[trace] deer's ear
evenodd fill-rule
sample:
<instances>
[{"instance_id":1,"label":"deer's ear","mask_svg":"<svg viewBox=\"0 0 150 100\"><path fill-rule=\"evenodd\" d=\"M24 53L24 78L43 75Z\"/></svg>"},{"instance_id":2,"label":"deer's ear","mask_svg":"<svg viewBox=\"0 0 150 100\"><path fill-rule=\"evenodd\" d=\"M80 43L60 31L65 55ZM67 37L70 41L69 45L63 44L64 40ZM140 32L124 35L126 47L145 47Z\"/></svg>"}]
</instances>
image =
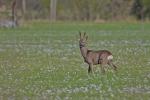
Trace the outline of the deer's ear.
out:
<instances>
[{"instance_id":1,"label":"deer's ear","mask_svg":"<svg viewBox=\"0 0 150 100\"><path fill-rule=\"evenodd\" d=\"M86 40L88 40L88 36L86 36Z\"/></svg>"},{"instance_id":2,"label":"deer's ear","mask_svg":"<svg viewBox=\"0 0 150 100\"><path fill-rule=\"evenodd\" d=\"M79 30L79 34L81 40L81 32Z\"/></svg>"},{"instance_id":3,"label":"deer's ear","mask_svg":"<svg viewBox=\"0 0 150 100\"><path fill-rule=\"evenodd\" d=\"M83 37L87 36L86 35L86 32L84 32L84 36Z\"/></svg>"}]
</instances>

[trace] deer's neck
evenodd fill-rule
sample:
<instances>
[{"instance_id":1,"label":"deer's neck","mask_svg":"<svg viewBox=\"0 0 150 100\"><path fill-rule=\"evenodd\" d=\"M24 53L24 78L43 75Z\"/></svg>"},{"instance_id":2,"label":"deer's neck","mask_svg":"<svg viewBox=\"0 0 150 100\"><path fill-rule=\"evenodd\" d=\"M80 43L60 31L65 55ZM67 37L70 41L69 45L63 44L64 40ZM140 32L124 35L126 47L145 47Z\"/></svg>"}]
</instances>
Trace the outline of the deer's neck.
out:
<instances>
[{"instance_id":1,"label":"deer's neck","mask_svg":"<svg viewBox=\"0 0 150 100\"><path fill-rule=\"evenodd\" d=\"M80 47L80 50L83 57L86 58L87 57L87 53L88 49L85 47Z\"/></svg>"}]
</instances>

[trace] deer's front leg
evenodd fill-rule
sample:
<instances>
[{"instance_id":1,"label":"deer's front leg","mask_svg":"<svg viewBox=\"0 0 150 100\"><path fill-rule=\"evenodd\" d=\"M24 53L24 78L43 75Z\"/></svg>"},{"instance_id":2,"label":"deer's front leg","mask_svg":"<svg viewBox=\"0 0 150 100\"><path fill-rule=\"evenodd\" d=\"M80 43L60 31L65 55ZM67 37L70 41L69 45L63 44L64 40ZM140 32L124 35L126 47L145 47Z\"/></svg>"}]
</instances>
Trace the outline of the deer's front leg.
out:
<instances>
[{"instance_id":1,"label":"deer's front leg","mask_svg":"<svg viewBox=\"0 0 150 100\"><path fill-rule=\"evenodd\" d=\"M105 73L104 65L103 64L100 66L101 68L102 73Z\"/></svg>"},{"instance_id":2,"label":"deer's front leg","mask_svg":"<svg viewBox=\"0 0 150 100\"><path fill-rule=\"evenodd\" d=\"M105 68L104 68L107 63L107 60L105 59L103 59L101 63L101 69L102 73L105 73Z\"/></svg>"},{"instance_id":3,"label":"deer's front leg","mask_svg":"<svg viewBox=\"0 0 150 100\"><path fill-rule=\"evenodd\" d=\"M93 73L93 64L89 64L88 73Z\"/></svg>"},{"instance_id":4,"label":"deer's front leg","mask_svg":"<svg viewBox=\"0 0 150 100\"><path fill-rule=\"evenodd\" d=\"M108 64L109 65L113 67L116 72L117 70L116 64L115 66L112 61L109 61Z\"/></svg>"}]
</instances>

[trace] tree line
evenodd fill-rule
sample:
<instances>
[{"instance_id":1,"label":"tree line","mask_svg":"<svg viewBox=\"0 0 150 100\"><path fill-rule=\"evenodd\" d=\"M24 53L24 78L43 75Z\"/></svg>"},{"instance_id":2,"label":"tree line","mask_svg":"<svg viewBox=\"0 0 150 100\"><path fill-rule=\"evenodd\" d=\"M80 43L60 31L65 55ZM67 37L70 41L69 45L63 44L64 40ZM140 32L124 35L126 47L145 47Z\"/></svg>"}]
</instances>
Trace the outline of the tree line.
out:
<instances>
[{"instance_id":1,"label":"tree line","mask_svg":"<svg viewBox=\"0 0 150 100\"><path fill-rule=\"evenodd\" d=\"M149 19L150 17L150 0L15 0L17 4L16 11L16 16L21 19L27 20L28 19L43 19L62 20L70 20L94 21L112 20L124 20L130 18L139 19L137 20L145 19ZM0 18L2 18L2 16L10 16L11 7L12 3L13 0L0 0Z\"/></svg>"}]
</instances>

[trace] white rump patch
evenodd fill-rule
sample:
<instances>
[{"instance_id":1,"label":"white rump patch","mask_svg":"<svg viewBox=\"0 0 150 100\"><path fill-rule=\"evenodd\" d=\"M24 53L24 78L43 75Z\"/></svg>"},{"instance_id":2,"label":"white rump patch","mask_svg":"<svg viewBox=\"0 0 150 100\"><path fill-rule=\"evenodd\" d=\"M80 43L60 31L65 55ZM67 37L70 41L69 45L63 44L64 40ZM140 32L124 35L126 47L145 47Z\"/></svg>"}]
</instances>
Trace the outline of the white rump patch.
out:
<instances>
[{"instance_id":1,"label":"white rump patch","mask_svg":"<svg viewBox=\"0 0 150 100\"><path fill-rule=\"evenodd\" d=\"M107 57L108 60L112 60L113 58L113 56L111 55Z\"/></svg>"}]
</instances>

